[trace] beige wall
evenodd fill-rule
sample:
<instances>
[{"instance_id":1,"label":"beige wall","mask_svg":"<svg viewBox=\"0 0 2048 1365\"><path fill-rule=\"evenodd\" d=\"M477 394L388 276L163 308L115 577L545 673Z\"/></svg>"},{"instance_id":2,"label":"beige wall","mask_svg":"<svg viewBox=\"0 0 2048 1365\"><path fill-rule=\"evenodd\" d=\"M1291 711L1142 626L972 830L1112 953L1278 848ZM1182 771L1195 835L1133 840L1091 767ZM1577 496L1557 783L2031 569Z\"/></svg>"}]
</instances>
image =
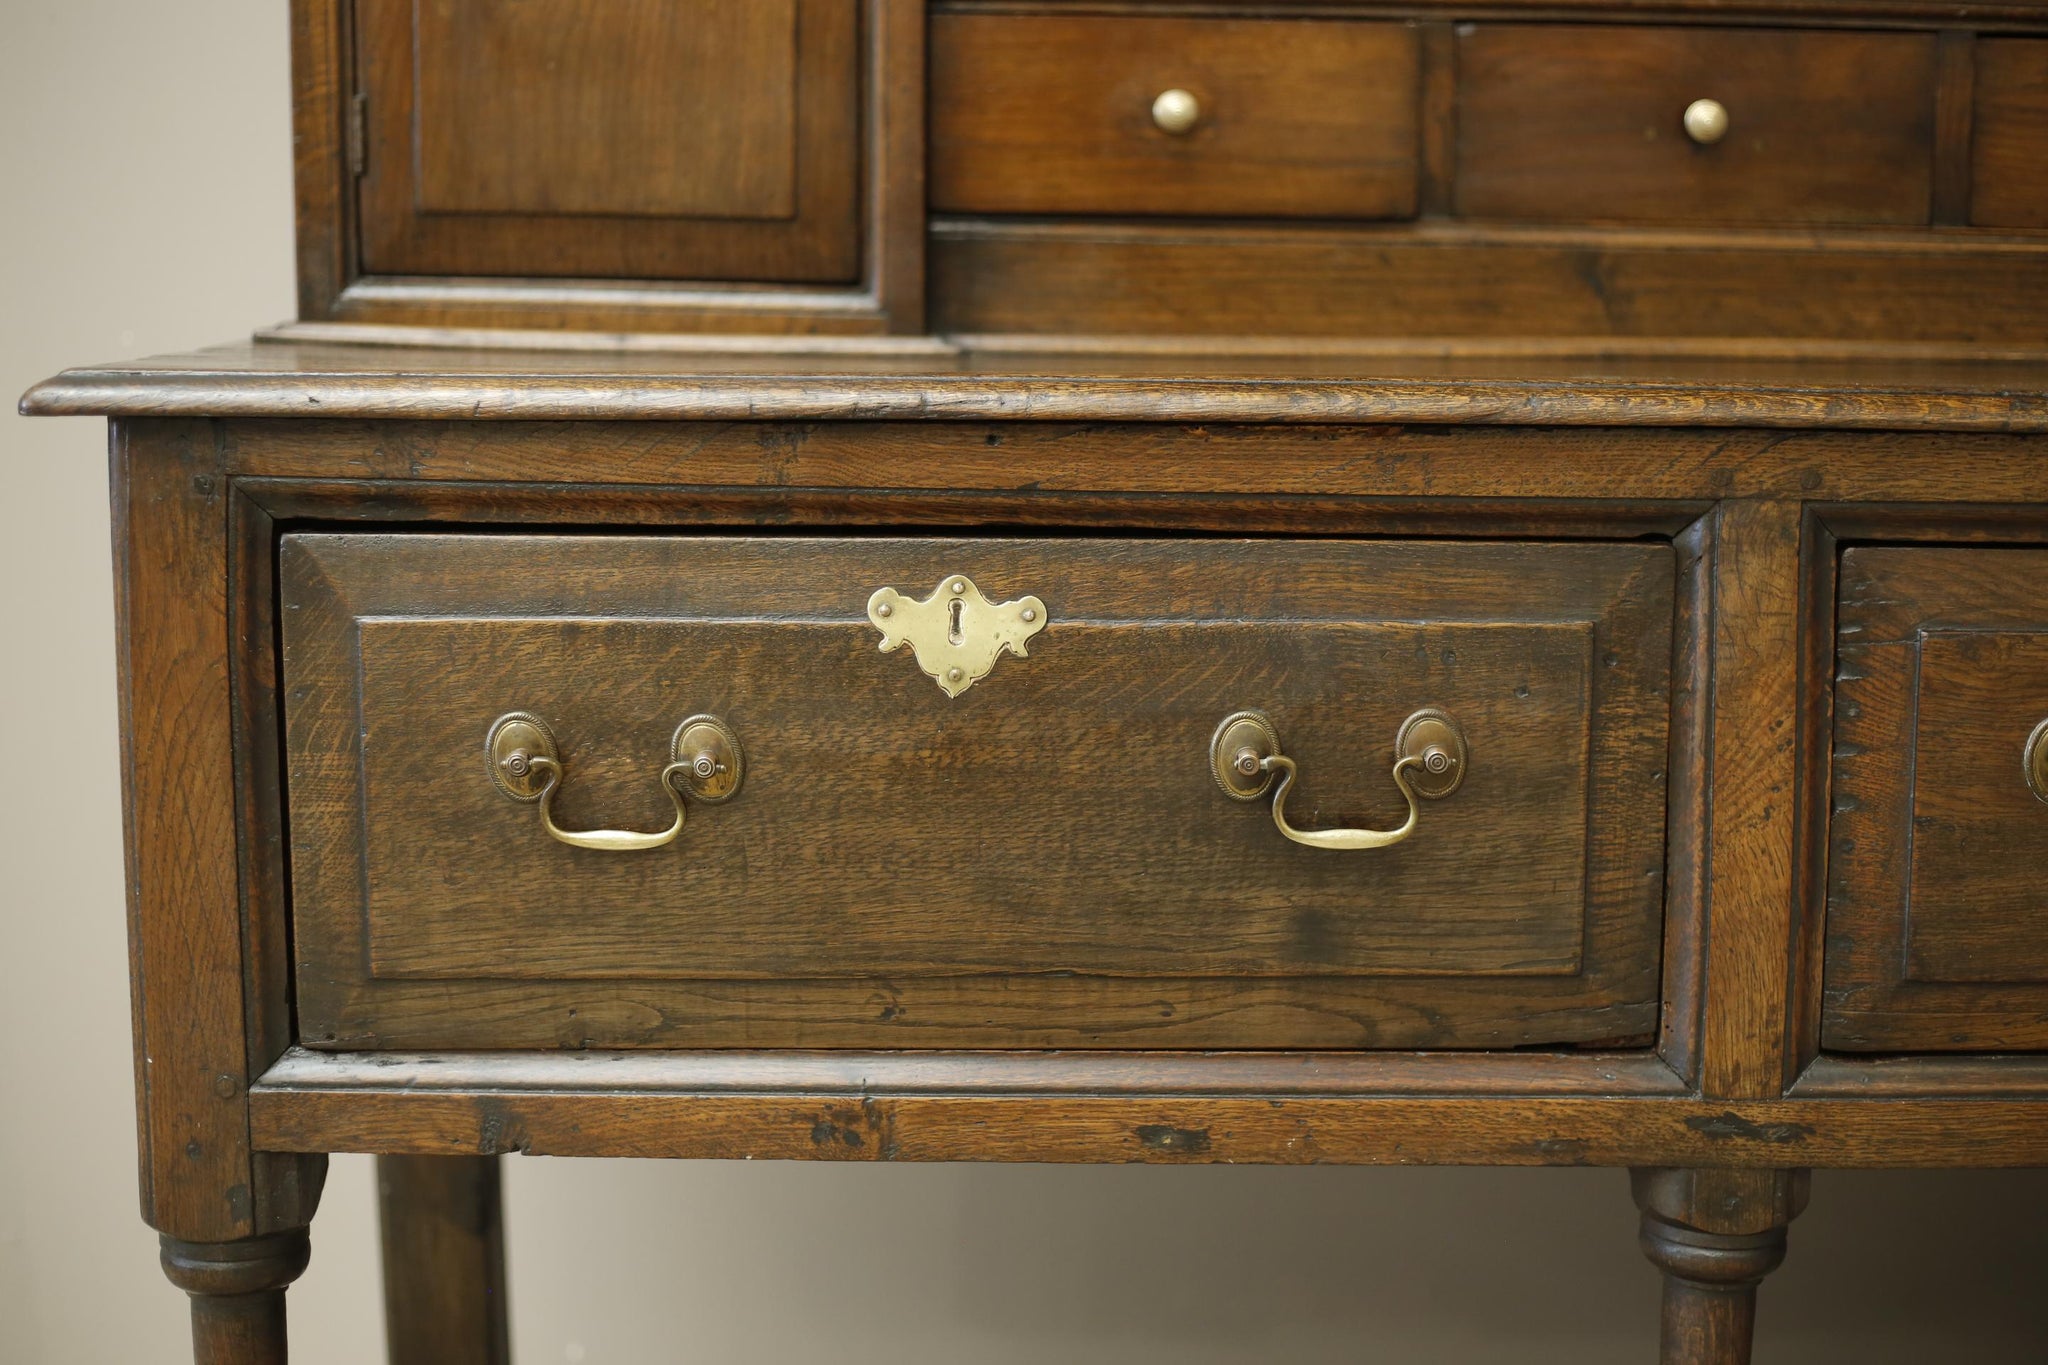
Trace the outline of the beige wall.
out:
<instances>
[{"instance_id":1,"label":"beige wall","mask_svg":"<svg viewBox=\"0 0 2048 1365\"><path fill-rule=\"evenodd\" d=\"M522 1162L510 1163L515 1336L523 1365L551 1362L1120 1362L1641 1362L1655 1336L1655 1277L1636 1252L1624 1178L1615 1172L929 1167ZM87 420L29 422L0 416L0 603L0 1361L8 1365L178 1361L183 1305L155 1269L153 1240L135 1216L102 426ZM10 395L63 365L225 340L292 309L285 0L0 0L0 389ZM2048 1359L2048 1177L2028 1175L1825 1175L1764 1302L1761 1362L2030 1362ZM292 1314L300 1365L375 1361L381 1351L367 1160L339 1158Z\"/></svg>"}]
</instances>

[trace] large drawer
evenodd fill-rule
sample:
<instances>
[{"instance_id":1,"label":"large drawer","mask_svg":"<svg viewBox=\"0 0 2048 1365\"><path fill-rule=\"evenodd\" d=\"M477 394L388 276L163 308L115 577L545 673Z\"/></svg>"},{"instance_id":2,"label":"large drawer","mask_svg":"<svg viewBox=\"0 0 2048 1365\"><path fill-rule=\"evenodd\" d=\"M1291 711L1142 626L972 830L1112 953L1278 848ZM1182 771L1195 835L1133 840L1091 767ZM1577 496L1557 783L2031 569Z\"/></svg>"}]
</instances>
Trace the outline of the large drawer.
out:
<instances>
[{"instance_id":1,"label":"large drawer","mask_svg":"<svg viewBox=\"0 0 2048 1365\"><path fill-rule=\"evenodd\" d=\"M637 1046L1498 1047L1644 1036L1657 1025L1674 559L1666 545L296 533L282 543L283 648L300 1029L311 1046ZM1246 708L1265 712L1297 774L1283 812L1296 828L1399 830L1410 816L1402 785L1456 787L1417 806L1411 836L1383 847L1337 850L1283 838L1268 794L1232 800L1211 763L1220 722ZM684 812L672 843L633 850L575 847L549 835L531 797L545 780L557 829L662 832ZM1467 754L1448 733L1396 776L1396 731L1429 707L1451 718ZM525 712L551 733L554 769L534 737L487 752L495 721ZM701 758L712 785L738 780L728 799L708 803L663 771ZM731 747L702 725L676 743L679 725L702 713L729 727ZM1222 751L1227 777L1252 732L1240 727ZM885 629L911 642L884 653Z\"/></svg>"},{"instance_id":2,"label":"large drawer","mask_svg":"<svg viewBox=\"0 0 2048 1365\"><path fill-rule=\"evenodd\" d=\"M1597 221L1726 224L1924 224L1929 220L1932 179L1935 39L1923 34L1481 24L1464 28L1459 39L1456 198L1462 216L1548 222Z\"/></svg>"},{"instance_id":3,"label":"large drawer","mask_svg":"<svg viewBox=\"0 0 2048 1365\"><path fill-rule=\"evenodd\" d=\"M1856 1052L2048 1048L2048 695L2048 551L1980 548L1866 547L1844 552L1841 574L1823 1046Z\"/></svg>"},{"instance_id":4,"label":"large drawer","mask_svg":"<svg viewBox=\"0 0 2048 1365\"><path fill-rule=\"evenodd\" d=\"M936 210L969 212L1386 218L1414 213L1418 171L1418 43L1411 27L1360 22L947 14L932 18L930 77L930 201Z\"/></svg>"}]
</instances>

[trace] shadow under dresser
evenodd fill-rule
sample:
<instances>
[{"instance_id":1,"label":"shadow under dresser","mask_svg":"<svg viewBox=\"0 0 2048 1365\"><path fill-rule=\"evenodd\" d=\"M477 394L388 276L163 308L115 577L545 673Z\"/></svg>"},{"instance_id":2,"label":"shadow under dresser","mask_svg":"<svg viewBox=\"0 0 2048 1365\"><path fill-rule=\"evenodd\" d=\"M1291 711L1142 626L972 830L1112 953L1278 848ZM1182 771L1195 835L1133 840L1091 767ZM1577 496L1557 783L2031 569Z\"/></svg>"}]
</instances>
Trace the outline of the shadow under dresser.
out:
<instances>
[{"instance_id":1,"label":"shadow under dresser","mask_svg":"<svg viewBox=\"0 0 2048 1365\"><path fill-rule=\"evenodd\" d=\"M110 416L143 1194L206 1365L283 1361L285 1288L304 1266L328 1152L381 1155L393 1362L506 1359L496 1157L508 1154L940 1161L1574 1164L1630 1168L1646 1254L1663 1272L1666 1365L1747 1362L1757 1285L1780 1262L1812 1168L2048 1164L2048 6L1800 0L1749 7L1001 2L294 0L301 317L239 346L70 371L30 391L24 411Z\"/></svg>"}]
</instances>

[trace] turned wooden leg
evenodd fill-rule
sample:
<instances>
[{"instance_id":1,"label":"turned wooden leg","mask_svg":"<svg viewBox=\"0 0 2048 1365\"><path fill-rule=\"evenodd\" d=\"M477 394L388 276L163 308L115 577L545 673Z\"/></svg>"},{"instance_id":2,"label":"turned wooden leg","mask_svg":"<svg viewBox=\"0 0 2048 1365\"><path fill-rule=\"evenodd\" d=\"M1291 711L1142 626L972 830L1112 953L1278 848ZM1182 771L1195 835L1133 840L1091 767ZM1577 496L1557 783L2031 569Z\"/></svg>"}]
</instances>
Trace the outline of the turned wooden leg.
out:
<instances>
[{"instance_id":1,"label":"turned wooden leg","mask_svg":"<svg viewBox=\"0 0 2048 1365\"><path fill-rule=\"evenodd\" d=\"M1661 1365L1749 1365L1751 1354L1757 1287L1785 1258L1787 1225L1806 1203L1808 1183L1806 1171L1689 1170L1658 1168L1632 1171L1634 1194L1642 1215L1640 1237L1644 1253L1664 1274L1661 1326Z\"/></svg>"},{"instance_id":2,"label":"turned wooden leg","mask_svg":"<svg viewBox=\"0 0 2048 1365\"><path fill-rule=\"evenodd\" d=\"M161 1238L161 1262L170 1281L190 1294L195 1365L284 1365L287 1360L285 1289L304 1271L309 1259L309 1240L304 1228L286 1232L224 1243L187 1242L166 1235Z\"/></svg>"},{"instance_id":3,"label":"turned wooden leg","mask_svg":"<svg viewBox=\"0 0 2048 1365\"><path fill-rule=\"evenodd\" d=\"M499 1159L480 1157L386 1156L378 1160L387 1333L390 1365L507 1365L509 1355Z\"/></svg>"}]
</instances>

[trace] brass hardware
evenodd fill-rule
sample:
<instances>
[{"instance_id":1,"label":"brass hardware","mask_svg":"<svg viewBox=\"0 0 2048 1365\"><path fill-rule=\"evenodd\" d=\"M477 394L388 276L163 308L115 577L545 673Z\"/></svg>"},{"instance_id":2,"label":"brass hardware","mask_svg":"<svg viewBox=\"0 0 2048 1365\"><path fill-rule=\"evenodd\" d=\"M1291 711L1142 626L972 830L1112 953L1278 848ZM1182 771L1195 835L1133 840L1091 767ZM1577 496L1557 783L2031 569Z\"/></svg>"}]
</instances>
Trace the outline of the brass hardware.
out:
<instances>
[{"instance_id":1,"label":"brass hardware","mask_svg":"<svg viewBox=\"0 0 2048 1365\"><path fill-rule=\"evenodd\" d=\"M1683 114L1683 125L1687 134L1696 144L1704 146L1716 143L1724 138L1729 129L1729 114L1725 106L1716 100L1703 98L1695 100L1688 105Z\"/></svg>"},{"instance_id":2,"label":"brass hardware","mask_svg":"<svg viewBox=\"0 0 2048 1365\"><path fill-rule=\"evenodd\" d=\"M1161 92L1152 103L1151 116L1156 126L1162 131L1171 135L1184 135L1194 128L1200 117L1200 106L1196 97L1185 89L1173 88Z\"/></svg>"},{"instance_id":3,"label":"brass hardware","mask_svg":"<svg viewBox=\"0 0 2048 1365\"><path fill-rule=\"evenodd\" d=\"M539 804L542 827L555 840L577 847L605 851L628 851L658 848L676 840L685 823L684 788L698 801L720 803L736 793L744 775L743 756L736 735L718 718L701 714L682 721L671 741L671 762L662 769L658 780L675 808L675 819L668 829L654 833L612 830L572 831L562 829L552 820L552 801L564 776L557 743L544 721L530 713L512 712L494 722L487 737L486 750L492 779L504 794L518 801Z\"/></svg>"},{"instance_id":4,"label":"brass hardware","mask_svg":"<svg viewBox=\"0 0 2048 1365\"><path fill-rule=\"evenodd\" d=\"M2044 719L2033 729L2023 749L2023 771L2028 787L2038 799L2048 803L2048 719Z\"/></svg>"},{"instance_id":5,"label":"brass hardware","mask_svg":"<svg viewBox=\"0 0 2048 1365\"><path fill-rule=\"evenodd\" d=\"M1392 776L1407 802L1409 815L1400 827L1390 830L1342 829L1307 831L1292 827L1284 816L1284 801L1298 773L1294 760L1282 754L1276 727L1264 712L1249 709L1225 717L1211 738L1210 755L1211 772L1226 797L1251 802L1273 790L1272 815L1276 826L1289 840L1312 847L1345 850L1382 848L1401 842L1413 833L1420 817L1416 798L1439 799L1453 793L1463 780L1470 754L1461 728L1444 712L1428 707L1407 717L1396 736Z\"/></svg>"},{"instance_id":6,"label":"brass hardware","mask_svg":"<svg viewBox=\"0 0 2048 1365\"><path fill-rule=\"evenodd\" d=\"M1027 657L1026 642L1047 625L1043 601L1034 596L992 605L964 575L947 575L929 597L921 601L905 597L892 587L879 588L869 599L868 614L872 624L883 634L879 649L887 653L909 642L920 668L937 681L949 697L958 696L991 671L1004 649L1020 657Z\"/></svg>"}]
</instances>

